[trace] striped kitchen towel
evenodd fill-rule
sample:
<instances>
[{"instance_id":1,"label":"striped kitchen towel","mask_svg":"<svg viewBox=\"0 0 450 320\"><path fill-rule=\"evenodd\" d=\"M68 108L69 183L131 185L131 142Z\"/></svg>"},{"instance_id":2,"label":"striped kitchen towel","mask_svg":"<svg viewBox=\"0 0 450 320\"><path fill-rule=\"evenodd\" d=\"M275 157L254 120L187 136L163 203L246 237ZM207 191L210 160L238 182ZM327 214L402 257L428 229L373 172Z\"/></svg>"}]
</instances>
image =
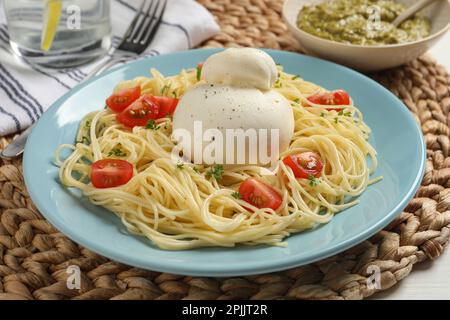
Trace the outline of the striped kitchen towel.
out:
<instances>
[{"instance_id":1,"label":"striped kitchen towel","mask_svg":"<svg viewBox=\"0 0 450 320\"><path fill-rule=\"evenodd\" d=\"M20 61L12 54L9 48L9 39L5 16L2 6L0 6L0 137L5 135L23 130L36 121L40 116L52 103L66 92L83 80L87 73L95 67L98 62L94 62L84 66L65 71L51 70L42 70ZM210 13L202 6L193 0L168 0L166 10L160 27L152 43L143 55L157 55L177 51L186 50L196 46L219 31L219 27ZM120 43L121 37L136 13L136 9L140 6L141 0L112 0L111 5L111 20L113 35L112 42L114 47Z\"/></svg>"}]
</instances>

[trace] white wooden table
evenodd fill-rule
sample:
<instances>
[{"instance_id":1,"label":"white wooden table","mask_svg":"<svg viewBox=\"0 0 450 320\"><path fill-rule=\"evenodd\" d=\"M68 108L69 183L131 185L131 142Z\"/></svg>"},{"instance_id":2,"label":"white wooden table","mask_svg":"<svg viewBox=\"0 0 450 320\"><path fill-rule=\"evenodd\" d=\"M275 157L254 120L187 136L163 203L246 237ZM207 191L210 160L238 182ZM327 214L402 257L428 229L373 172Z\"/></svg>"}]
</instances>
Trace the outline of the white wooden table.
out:
<instances>
[{"instance_id":1,"label":"white wooden table","mask_svg":"<svg viewBox=\"0 0 450 320\"><path fill-rule=\"evenodd\" d=\"M442 256L434 261L428 261L415 265L410 274L395 286L388 290L379 293L373 296L373 299L418 299L422 300L429 299L450 299L450 246L447 247ZM437 60L441 64L447 67L450 73L450 32L448 32L445 37L429 51Z\"/></svg>"}]
</instances>

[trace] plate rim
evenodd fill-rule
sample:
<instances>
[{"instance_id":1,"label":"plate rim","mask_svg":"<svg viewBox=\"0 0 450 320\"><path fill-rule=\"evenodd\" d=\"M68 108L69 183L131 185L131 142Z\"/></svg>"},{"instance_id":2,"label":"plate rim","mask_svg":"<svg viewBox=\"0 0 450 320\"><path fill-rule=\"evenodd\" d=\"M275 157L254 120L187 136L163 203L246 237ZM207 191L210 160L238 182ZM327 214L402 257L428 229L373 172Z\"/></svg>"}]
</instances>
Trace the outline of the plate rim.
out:
<instances>
[{"instance_id":1,"label":"plate rim","mask_svg":"<svg viewBox=\"0 0 450 320\"><path fill-rule=\"evenodd\" d=\"M334 65L335 68L342 69L370 82L399 102L402 111L410 121L414 122L414 128L420 144L420 167L408 191L401 201L381 219L362 232L344 241L332 245L327 248L310 255L307 259L303 258L299 261L295 254L290 254L284 259L268 264L269 260L264 263L252 263L248 260L245 265L238 268L228 269L221 263L209 264L210 269L189 268L185 263L177 265L172 262L166 262L157 260L147 260L148 263L144 264L132 257L127 258L123 255L117 255L106 246L101 246L80 235L68 228L51 214L46 213L51 210L41 200L36 191L32 187L31 177L28 169L32 170L32 162L31 145L34 139L34 131L42 125L44 119L60 108L67 99L90 84L114 72L128 68L136 63L164 56L182 56L186 54L207 53L213 53L223 50L223 48L216 48L212 49L199 49L177 52L158 56L146 57L112 69L77 85L54 102L38 120L26 143L23 160L24 181L31 199L45 219L49 222L59 231L75 242L98 254L127 265L138 267L143 269L176 274L194 276L227 277L234 276L253 275L280 271L312 263L340 253L358 244L374 235L391 222L410 201L416 193L425 172L426 156L426 146L422 131L403 102L390 91L374 80L350 68L325 60L297 53L270 49L262 49L270 54L275 53L279 55L296 55L306 59L317 60L321 63ZM129 236L136 236L131 234Z\"/></svg>"}]
</instances>

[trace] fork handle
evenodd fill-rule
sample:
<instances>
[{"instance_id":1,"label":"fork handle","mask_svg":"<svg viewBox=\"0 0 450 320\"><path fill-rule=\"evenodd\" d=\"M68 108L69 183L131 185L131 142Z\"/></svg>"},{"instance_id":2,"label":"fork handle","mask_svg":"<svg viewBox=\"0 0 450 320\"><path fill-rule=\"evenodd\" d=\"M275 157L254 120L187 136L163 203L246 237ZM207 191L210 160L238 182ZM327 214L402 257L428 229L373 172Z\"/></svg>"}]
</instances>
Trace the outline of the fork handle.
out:
<instances>
[{"instance_id":1,"label":"fork handle","mask_svg":"<svg viewBox=\"0 0 450 320\"><path fill-rule=\"evenodd\" d=\"M120 62L123 58L124 57L116 57L112 56L111 58L107 59L98 65L91 71L87 74L83 80L84 81L86 81L101 73L111 67Z\"/></svg>"},{"instance_id":2,"label":"fork handle","mask_svg":"<svg viewBox=\"0 0 450 320\"><path fill-rule=\"evenodd\" d=\"M98 65L91 71L87 74L83 81L86 81L93 77L98 75L115 65L128 58L132 57L132 55L121 54L117 54L115 53L108 59L107 59Z\"/></svg>"}]
</instances>

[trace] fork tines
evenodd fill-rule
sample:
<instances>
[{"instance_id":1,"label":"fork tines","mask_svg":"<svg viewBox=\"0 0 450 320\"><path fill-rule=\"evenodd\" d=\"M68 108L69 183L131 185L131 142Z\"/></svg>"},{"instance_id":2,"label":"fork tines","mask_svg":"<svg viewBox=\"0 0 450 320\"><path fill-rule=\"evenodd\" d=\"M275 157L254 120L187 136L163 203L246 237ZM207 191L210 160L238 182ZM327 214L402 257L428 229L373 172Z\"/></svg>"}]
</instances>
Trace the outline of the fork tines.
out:
<instances>
[{"instance_id":1,"label":"fork tines","mask_svg":"<svg viewBox=\"0 0 450 320\"><path fill-rule=\"evenodd\" d=\"M121 43L118 48L121 50L132 51L139 54L146 49L153 39L162 21L162 18L167 4L167 0L143 0L139 9L129 27L124 35Z\"/></svg>"}]
</instances>

